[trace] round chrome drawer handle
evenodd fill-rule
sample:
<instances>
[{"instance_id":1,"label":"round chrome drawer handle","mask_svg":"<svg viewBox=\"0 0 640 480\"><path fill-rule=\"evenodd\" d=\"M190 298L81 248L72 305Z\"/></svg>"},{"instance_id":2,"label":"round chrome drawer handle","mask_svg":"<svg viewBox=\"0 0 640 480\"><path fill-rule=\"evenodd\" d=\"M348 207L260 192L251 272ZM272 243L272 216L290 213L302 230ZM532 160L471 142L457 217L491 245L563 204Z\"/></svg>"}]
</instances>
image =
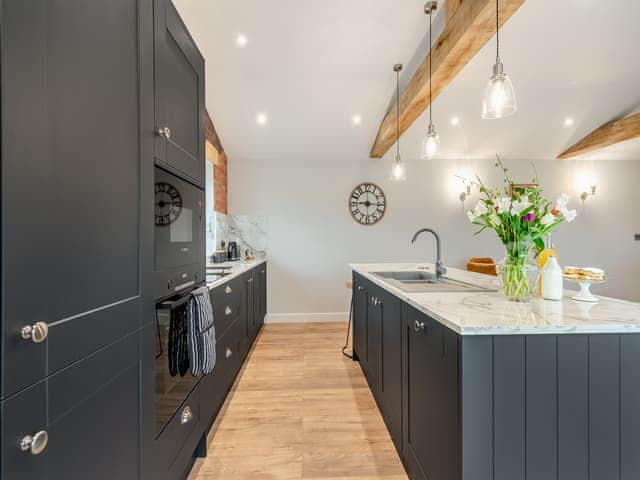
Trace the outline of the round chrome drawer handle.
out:
<instances>
[{"instance_id":1,"label":"round chrome drawer handle","mask_svg":"<svg viewBox=\"0 0 640 480\"><path fill-rule=\"evenodd\" d=\"M171 136L171 132L170 128L165 126L166 127L162 127L157 130L158 135L165 137L167 139L169 139Z\"/></svg>"},{"instance_id":2,"label":"round chrome drawer handle","mask_svg":"<svg viewBox=\"0 0 640 480\"><path fill-rule=\"evenodd\" d=\"M415 321L414 328L415 332L425 331L425 326L424 322Z\"/></svg>"},{"instance_id":3,"label":"round chrome drawer handle","mask_svg":"<svg viewBox=\"0 0 640 480\"><path fill-rule=\"evenodd\" d=\"M189 406L186 406L183 410L181 414L181 424L185 424L192 420L193 419L193 415L192 411Z\"/></svg>"},{"instance_id":4,"label":"round chrome drawer handle","mask_svg":"<svg viewBox=\"0 0 640 480\"><path fill-rule=\"evenodd\" d=\"M33 455L38 455L42 453L45 449L48 443L48 433L45 431L38 431L34 436L28 435L22 438L20 444L21 450L25 452L29 451Z\"/></svg>"},{"instance_id":5,"label":"round chrome drawer handle","mask_svg":"<svg viewBox=\"0 0 640 480\"><path fill-rule=\"evenodd\" d=\"M226 306L225 311L225 315L228 316L232 314L232 309L228 306Z\"/></svg>"},{"instance_id":6,"label":"round chrome drawer handle","mask_svg":"<svg viewBox=\"0 0 640 480\"><path fill-rule=\"evenodd\" d=\"M225 291L226 294L228 294L232 293L232 288L230 286L226 286Z\"/></svg>"},{"instance_id":7,"label":"round chrome drawer handle","mask_svg":"<svg viewBox=\"0 0 640 480\"><path fill-rule=\"evenodd\" d=\"M231 349L229 348L227 348L225 352L225 358L228 359L232 356L233 353Z\"/></svg>"},{"instance_id":8,"label":"round chrome drawer handle","mask_svg":"<svg viewBox=\"0 0 640 480\"><path fill-rule=\"evenodd\" d=\"M48 325L44 322L37 322L32 325L28 325L22 328L21 333L21 337L26 340L30 340L34 343L38 344L43 342L48 336Z\"/></svg>"}]
</instances>

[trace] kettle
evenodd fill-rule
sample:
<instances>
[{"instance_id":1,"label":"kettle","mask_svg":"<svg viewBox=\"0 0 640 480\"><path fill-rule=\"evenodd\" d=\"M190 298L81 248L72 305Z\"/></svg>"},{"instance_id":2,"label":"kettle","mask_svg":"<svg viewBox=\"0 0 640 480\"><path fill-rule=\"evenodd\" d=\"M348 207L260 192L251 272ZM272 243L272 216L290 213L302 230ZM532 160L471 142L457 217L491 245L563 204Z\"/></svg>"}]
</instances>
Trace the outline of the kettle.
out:
<instances>
[{"instance_id":1,"label":"kettle","mask_svg":"<svg viewBox=\"0 0 640 480\"><path fill-rule=\"evenodd\" d=\"M228 243L227 251L228 259L229 260L238 260L239 258L237 242L233 241L232 241Z\"/></svg>"}]
</instances>

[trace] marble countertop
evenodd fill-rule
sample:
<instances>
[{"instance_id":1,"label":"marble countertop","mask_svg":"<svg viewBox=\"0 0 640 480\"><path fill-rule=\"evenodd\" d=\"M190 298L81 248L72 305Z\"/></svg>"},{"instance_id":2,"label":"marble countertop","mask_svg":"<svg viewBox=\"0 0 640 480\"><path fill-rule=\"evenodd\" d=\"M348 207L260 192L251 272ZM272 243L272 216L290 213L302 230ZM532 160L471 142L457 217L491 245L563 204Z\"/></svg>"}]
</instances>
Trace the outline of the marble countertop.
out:
<instances>
[{"instance_id":1,"label":"marble countertop","mask_svg":"<svg viewBox=\"0 0 640 480\"><path fill-rule=\"evenodd\" d=\"M206 266L207 270L214 269L223 269L227 271L232 271L228 274L219 278L213 282L207 282L207 287L211 290L218 286L222 285L255 267L266 262L266 259L256 259L249 261L243 261L227 262L214 264L208 263Z\"/></svg>"},{"instance_id":2,"label":"marble countertop","mask_svg":"<svg viewBox=\"0 0 640 480\"><path fill-rule=\"evenodd\" d=\"M536 298L529 303L509 302L500 292L408 293L376 276L371 272L416 270L417 264L388 264L350 264L351 269L458 333L464 335L554 334L617 333L640 333L640 303L632 302L599 296L600 302L596 303L575 302L569 298L577 292L566 290L563 301L549 301ZM487 288L499 289L498 278L449 267L447 277ZM435 268L430 264L419 265L432 273Z\"/></svg>"}]
</instances>

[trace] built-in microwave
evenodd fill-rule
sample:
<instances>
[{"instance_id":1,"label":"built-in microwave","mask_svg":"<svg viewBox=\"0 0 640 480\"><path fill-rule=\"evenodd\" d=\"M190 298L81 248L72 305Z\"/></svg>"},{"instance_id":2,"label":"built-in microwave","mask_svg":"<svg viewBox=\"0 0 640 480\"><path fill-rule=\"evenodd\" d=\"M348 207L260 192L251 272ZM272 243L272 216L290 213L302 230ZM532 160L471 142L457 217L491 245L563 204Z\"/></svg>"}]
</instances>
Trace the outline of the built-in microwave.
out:
<instances>
[{"instance_id":1,"label":"built-in microwave","mask_svg":"<svg viewBox=\"0 0 640 480\"><path fill-rule=\"evenodd\" d=\"M202 189L156 166L155 171L155 278L154 287L156 301L174 295L205 281L204 214L204 193Z\"/></svg>"}]
</instances>

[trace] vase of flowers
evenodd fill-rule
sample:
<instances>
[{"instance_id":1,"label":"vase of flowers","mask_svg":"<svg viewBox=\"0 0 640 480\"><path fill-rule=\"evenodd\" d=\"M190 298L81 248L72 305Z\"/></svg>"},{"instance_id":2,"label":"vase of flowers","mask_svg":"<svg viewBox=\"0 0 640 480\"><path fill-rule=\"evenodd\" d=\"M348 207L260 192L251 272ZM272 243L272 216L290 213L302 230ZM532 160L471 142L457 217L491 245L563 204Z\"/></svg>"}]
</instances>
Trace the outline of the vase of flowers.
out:
<instances>
[{"instance_id":1,"label":"vase of flowers","mask_svg":"<svg viewBox=\"0 0 640 480\"><path fill-rule=\"evenodd\" d=\"M516 184L511 179L499 156L495 166L501 169L504 175L504 188L489 189L478 176L475 183L480 191L481 197L476 206L466 213L472 223L481 227L477 234L487 229L494 230L504 245L506 254L504 259L498 266L498 273L505 296L511 301L528 302L536 288L538 269L531 261L533 254L544 250L544 239L551 231L564 222L572 222L576 216L576 211L568 209L569 196L563 194L553 203L545 198L536 173L531 184Z\"/></svg>"}]
</instances>

